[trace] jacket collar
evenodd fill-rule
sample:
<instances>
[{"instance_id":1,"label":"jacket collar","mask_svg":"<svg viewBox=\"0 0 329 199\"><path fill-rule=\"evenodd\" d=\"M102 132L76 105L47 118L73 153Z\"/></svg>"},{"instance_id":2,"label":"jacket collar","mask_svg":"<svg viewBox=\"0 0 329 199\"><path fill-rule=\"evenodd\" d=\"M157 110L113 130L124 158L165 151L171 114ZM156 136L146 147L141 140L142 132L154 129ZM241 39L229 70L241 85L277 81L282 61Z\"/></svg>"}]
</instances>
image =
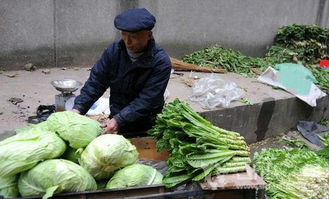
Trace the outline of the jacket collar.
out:
<instances>
[{"instance_id":1,"label":"jacket collar","mask_svg":"<svg viewBox=\"0 0 329 199\"><path fill-rule=\"evenodd\" d=\"M152 65L151 63L154 57L155 53L155 40L152 38L151 38L145 50L144 54L143 54L133 63L138 65L138 67L148 68L152 67ZM129 56L127 52L126 47L123 41L124 40L120 40L120 46L122 51L129 60Z\"/></svg>"}]
</instances>

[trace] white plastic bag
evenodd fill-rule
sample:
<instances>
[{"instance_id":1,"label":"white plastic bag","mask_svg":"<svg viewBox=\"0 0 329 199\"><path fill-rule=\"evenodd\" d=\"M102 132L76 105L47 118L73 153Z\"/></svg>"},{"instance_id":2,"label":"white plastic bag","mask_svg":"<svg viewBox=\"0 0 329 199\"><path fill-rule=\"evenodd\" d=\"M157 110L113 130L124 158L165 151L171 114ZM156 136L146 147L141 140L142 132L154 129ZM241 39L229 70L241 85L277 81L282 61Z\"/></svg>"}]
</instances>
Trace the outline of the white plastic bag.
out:
<instances>
[{"instance_id":1,"label":"white plastic bag","mask_svg":"<svg viewBox=\"0 0 329 199\"><path fill-rule=\"evenodd\" d=\"M165 101L169 98L170 94L170 92L167 87L164 94L164 99Z\"/></svg>"},{"instance_id":2,"label":"white plastic bag","mask_svg":"<svg viewBox=\"0 0 329 199\"><path fill-rule=\"evenodd\" d=\"M260 76L258 77L258 81L274 86L281 88L289 92L308 104L313 107L317 107L316 100L325 96L327 95L322 91L313 83L311 83L311 85L307 94L304 94L296 92L296 89L291 88L287 88L285 84L280 81L280 75L282 75L283 71L278 71L271 67L268 67L266 71ZM291 81L296 81L296 86L301 80L304 81L312 81L312 78L306 77L308 76L301 78L301 77L305 72L302 70L309 70L302 66L298 66L302 69L297 68L295 72L289 74L291 79ZM287 66L292 67L297 64L285 63L283 64L279 64L278 66L286 64L291 64Z\"/></svg>"},{"instance_id":3,"label":"white plastic bag","mask_svg":"<svg viewBox=\"0 0 329 199\"><path fill-rule=\"evenodd\" d=\"M87 115L94 115L105 114L109 115L110 114L109 103L109 98L100 97L94 104L93 104L86 114ZM75 97L71 97L70 100L69 98L65 104L65 110L71 110L73 108Z\"/></svg>"},{"instance_id":4,"label":"white plastic bag","mask_svg":"<svg viewBox=\"0 0 329 199\"><path fill-rule=\"evenodd\" d=\"M228 107L231 101L239 99L244 96L244 91L238 87L234 82L226 82L212 74L210 76L202 78L196 82L192 88L192 95L188 98L192 101L199 102L202 107L208 109L213 109L217 107Z\"/></svg>"}]
</instances>

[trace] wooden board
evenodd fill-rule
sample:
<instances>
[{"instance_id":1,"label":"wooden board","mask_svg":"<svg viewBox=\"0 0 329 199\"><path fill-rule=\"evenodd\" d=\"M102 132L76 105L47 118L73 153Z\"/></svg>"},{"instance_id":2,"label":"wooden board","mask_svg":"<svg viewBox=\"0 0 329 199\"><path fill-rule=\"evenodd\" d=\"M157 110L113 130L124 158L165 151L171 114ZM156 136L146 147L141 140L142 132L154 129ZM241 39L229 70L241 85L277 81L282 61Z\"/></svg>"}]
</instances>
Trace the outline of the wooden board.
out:
<instances>
[{"instance_id":1,"label":"wooden board","mask_svg":"<svg viewBox=\"0 0 329 199\"><path fill-rule=\"evenodd\" d=\"M152 137L144 137L140 138L130 138L131 143L136 146L138 153L139 151L139 155L138 159L145 160L165 161L167 160L169 155L167 151L163 151L159 152L157 151L155 139Z\"/></svg>"},{"instance_id":2,"label":"wooden board","mask_svg":"<svg viewBox=\"0 0 329 199\"><path fill-rule=\"evenodd\" d=\"M172 66L174 70L191 71L205 72L212 73L226 73L228 72L224 69L218 69L206 67L199 66L192 64L184 62L175 58L170 58L172 65Z\"/></svg>"},{"instance_id":3,"label":"wooden board","mask_svg":"<svg viewBox=\"0 0 329 199\"><path fill-rule=\"evenodd\" d=\"M205 180L204 181L200 183L200 185L203 190L217 190L238 189L251 189L255 188L260 189L265 189L266 185L266 182L259 176L257 174L254 169L247 165L246 168L246 172L243 172L231 174L219 175L211 177L205 178Z\"/></svg>"}]
</instances>

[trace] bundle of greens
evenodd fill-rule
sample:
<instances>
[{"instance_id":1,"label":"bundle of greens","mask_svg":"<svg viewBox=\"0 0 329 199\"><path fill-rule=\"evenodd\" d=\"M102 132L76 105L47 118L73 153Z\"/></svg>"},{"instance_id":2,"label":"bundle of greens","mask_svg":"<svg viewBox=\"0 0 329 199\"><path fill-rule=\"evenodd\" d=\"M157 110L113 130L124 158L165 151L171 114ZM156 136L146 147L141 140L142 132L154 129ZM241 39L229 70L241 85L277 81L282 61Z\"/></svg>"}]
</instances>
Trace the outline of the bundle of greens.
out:
<instances>
[{"instance_id":1,"label":"bundle of greens","mask_svg":"<svg viewBox=\"0 0 329 199\"><path fill-rule=\"evenodd\" d=\"M157 142L156 145L159 151L166 150L171 154L167 161L168 170L164 176L163 182L166 187L172 187L183 182L191 181L199 181L209 175L215 175L227 173L231 173L245 171L245 166L250 163L249 153L249 149L243 137L238 133L222 129L215 126L195 112L191 107L177 99L165 106L162 113L157 116L156 123L148 133L156 138Z\"/></svg>"},{"instance_id":2,"label":"bundle of greens","mask_svg":"<svg viewBox=\"0 0 329 199\"><path fill-rule=\"evenodd\" d=\"M295 25L284 26L278 29L274 44L273 46L280 46L296 53L292 56L294 56L300 61L305 64L317 64L320 59L329 59L329 28L326 28L314 25L301 25L293 24Z\"/></svg>"},{"instance_id":3,"label":"bundle of greens","mask_svg":"<svg viewBox=\"0 0 329 199\"><path fill-rule=\"evenodd\" d=\"M237 51L231 49L227 49L218 45L216 45L211 47L198 51L184 57L183 60L185 62L197 65L202 66L213 68L221 68L225 69L229 72L234 72L246 76L251 77L256 75L252 72L251 68L258 68L264 70L273 63L270 59L256 58L246 56Z\"/></svg>"},{"instance_id":4,"label":"bundle of greens","mask_svg":"<svg viewBox=\"0 0 329 199\"><path fill-rule=\"evenodd\" d=\"M326 132L323 136L319 136L319 137L322 142L324 146L321 150L317 151L316 150L317 155L318 155L323 158L327 160L329 164L329 132ZM326 122L325 120L324 122Z\"/></svg>"},{"instance_id":5,"label":"bundle of greens","mask_svg":"<svg viewBox=\"0 0 329 199\"><path fill-rule=\"evenodd\" d=\"M314 199L328 197L329 177L329 170L328 163L314 152L308 149L300 149L296 148L288 149L279 149L269 148L267 149L263 149L260 153L256 153L254 159L254 166L258 174L260 174L268 184L268 188L266 190L267 195L271 198L279 199L283 199L290 198L288 199L310 198Z\"/></svg>"},{"instance_id":6,"label":"bundle of greens","mask_svg":"<svg viewBox=\"0 0 329 199\"><path fill-rule=\"evenodd\" d=\"M322 158L327 160L328 164L329 162L329 147L324 147L323 149L316 151L317 155Z\"/></svg>"}]
</instances>

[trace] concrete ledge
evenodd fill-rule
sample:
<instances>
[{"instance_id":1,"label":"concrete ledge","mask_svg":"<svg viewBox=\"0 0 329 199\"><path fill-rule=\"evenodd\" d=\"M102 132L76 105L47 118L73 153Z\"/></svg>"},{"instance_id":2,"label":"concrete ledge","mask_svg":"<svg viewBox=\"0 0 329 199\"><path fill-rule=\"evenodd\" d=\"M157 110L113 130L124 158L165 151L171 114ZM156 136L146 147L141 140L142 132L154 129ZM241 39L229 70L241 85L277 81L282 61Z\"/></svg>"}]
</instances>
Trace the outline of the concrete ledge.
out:
<instances>
[{"instance_id":1,"label":"concrete ledge","mask_svg":"<svg viewBox=\"0 0 329 199\"><path fill-rule=\"evenodd\" d=\"M295 129L298 121L303 120L319 122L323 118L329 117L329 111L328 107L329 103L329 97L327 96L318 100L318 104L317 107L311 107L305 103L294 97L278 100L270 99L266 101L252 105L245 105L212 111L205 111L200 114L217 126L234 131L238 132L245 137L247 142L250 143L262 140L288 131L292 129Z\"/></svg>"}]
</instances>

